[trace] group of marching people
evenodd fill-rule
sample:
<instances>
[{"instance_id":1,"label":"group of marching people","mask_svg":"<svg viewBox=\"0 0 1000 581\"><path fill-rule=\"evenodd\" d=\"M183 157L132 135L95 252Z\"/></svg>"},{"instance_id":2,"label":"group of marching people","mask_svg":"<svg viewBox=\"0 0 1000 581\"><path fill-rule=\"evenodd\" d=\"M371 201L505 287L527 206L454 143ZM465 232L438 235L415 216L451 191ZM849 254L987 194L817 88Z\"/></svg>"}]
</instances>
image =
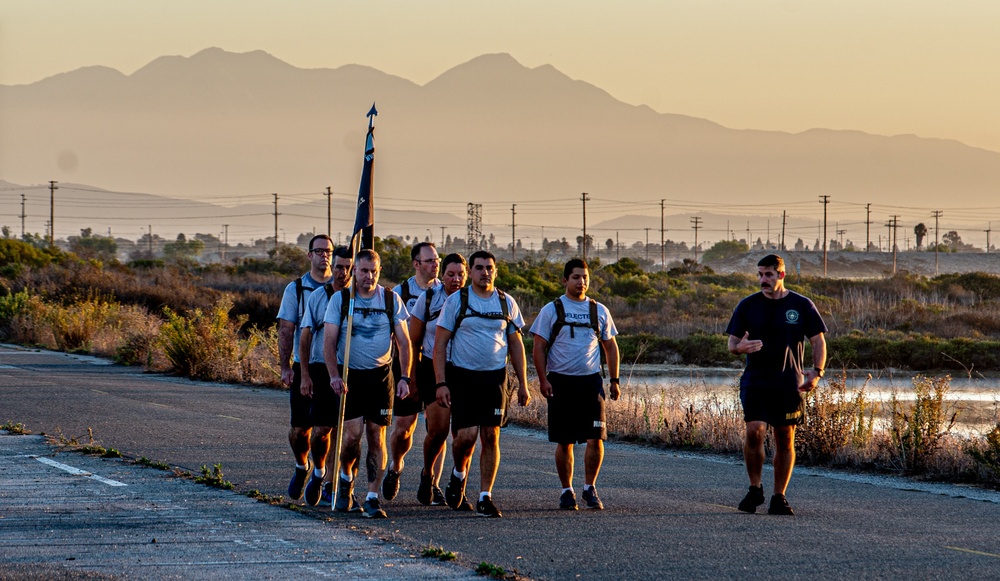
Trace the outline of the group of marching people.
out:
<instances>
[{"instance_id":1,"label":"group of marching people","mask_svg":"<svg viewBox=\"0 0 1000 581\"><path fill-rule=\"evenodd\" d=\"M412 445L418 414L424 412L426 431L417 500L423 505L441 506L497 519L503 516L491 497L500 459L499 438L513 394L508 389L508 362L516 376L518 405L529 404L525 349L521 338L525 322L515 299L494 286L498 268L493 254L479 250L467 258L454 252L441 259L432 243L422 242L411 248L414 275L391 290L379 285L380 255L366 248L353 256L347 247L335 247L329 236L317 235L309 242L310 271L286 286L278 315L281 379L290 389L291 425L289 440L296 464L287 495L310 505L332 506L335 512L360 512L366 518L386 518L380 498L390 502L398 495L405 457ZM761 478L764 432L770 425L778 440L771 514L793 514L783 496L794 464L794 427L801 422L801 393L815 388L825 365L824 323L810 300L783 288L784 263L772 254L757 267L762 291L740 302L729 325L730 351L748 356L740 391L748 433L744 451L751 487L738 509L753 513L764 500ZM534 364L541 394L548 400L548 439L556 444L555 461L562 489L558 508L575 511L579 506L572 486L575 444L585 443L583 505L591 509L604 509L595 485L602 464L607 433L605 402L620 396L617 330L608 308L587 296L591 275L583 259L568 260L563 271L564 294L542 308L532 324ZM480 494L470 500L465 493L476 442L480 443ZM367 440L365 499L360 503L354 489L360 461L362 436ZM344 397L343 436L338 471L330 451L331 437L337 426ZM444 492L440 487L449 429L452 435L453 466ZM812 343L814 370L802 371L804 337ZM610 380L607 393L601 371L605 360Z\"/></svg>"},{"instance_id":2,"label":"group of marching people","mask_svg":"<svg viewBox=\"0 0 1000 581\"><path fill-rule=\"evenodd\" d=\"M404 458L411 448L419 412L425 416L424 460L416 496L422 505L449 507L496 519L503 516L491 497L499 464L499 430L506 422L512 393L508 389L508 361L515 371L518 405L529 404L525 350L521 337L525 321L515 299L494 286L498 268L493 254L478 250L467 259L457 252L441 259L432 243L420 242L410 251L415 274L392 290L379 285L380 257L374 250L360 250L353 261L349 248L335 247L328 236L318 235L309 242L310 271L286 287L278 315L281 375L290 392L291 422L289 440L297 467L287 489L290 497L314 505L331 505L336 512L360 512L366 518L386 518L381 501L397 497ZM578 506L572 485L574 444L586 442L584 505L595 510L604 508L594 485L603 459L603 441L606 437L604 383L601 375L602 353L606 356L612 400L619 396L617 331L608 309L586 296L590 274L585 262L576 258L565 265L566 294L543 308L529 331L534 334L533 361L538 372L541 393L549 400L549 439L557 444L556 463L562 486L559 508L575 510ZM367 442L367 495L360 503L354 491L363 435ZM466 495L469 468L477 443L481 445L479 495L470 500ZM331 441L339 420L341 397L345 397L339 474L334 474ZM452 435L453 467L444 491L440 488L449 429Z\"/></svg>"}]
</instances>

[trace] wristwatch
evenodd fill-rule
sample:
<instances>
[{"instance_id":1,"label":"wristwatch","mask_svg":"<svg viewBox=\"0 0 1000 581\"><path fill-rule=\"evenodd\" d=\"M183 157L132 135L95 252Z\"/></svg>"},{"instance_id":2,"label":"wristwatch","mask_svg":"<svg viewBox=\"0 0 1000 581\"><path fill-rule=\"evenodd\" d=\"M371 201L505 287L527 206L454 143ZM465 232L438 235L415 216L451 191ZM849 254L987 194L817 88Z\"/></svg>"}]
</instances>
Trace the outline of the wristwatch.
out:
<instances>
[{"instance_id":1,"label":"wristwatch","mask_svg":"<svg viewBox=\"0 0 1000 581\"><path fill-rule=\"evenodd\" d=\"M824 376L824 368L814 367L814 371L816 372L818 377L821 378Z\"/></svg>"},{"instance_id":2,"label":"wristwatch","mask_svg":"<svg viewBox=\"0 0 1000 581\"><path fill-rule=\"evenodd\" d=\"M614 377L609 380L610 385L611 384L619 384L620 386L620 380L618 377Z\"/></svg>"},{"instance_id":3,"label":"wristwatch","mask_svg":"<svg viewBox=\"0 0 1000 581\"><path fill-rule=\"evenodd\" d=\"M411 382L411 378L407 376L402 376L399 378L401 381L405 381L408 384L412 383Z\"/></svg>"}]
</instances>

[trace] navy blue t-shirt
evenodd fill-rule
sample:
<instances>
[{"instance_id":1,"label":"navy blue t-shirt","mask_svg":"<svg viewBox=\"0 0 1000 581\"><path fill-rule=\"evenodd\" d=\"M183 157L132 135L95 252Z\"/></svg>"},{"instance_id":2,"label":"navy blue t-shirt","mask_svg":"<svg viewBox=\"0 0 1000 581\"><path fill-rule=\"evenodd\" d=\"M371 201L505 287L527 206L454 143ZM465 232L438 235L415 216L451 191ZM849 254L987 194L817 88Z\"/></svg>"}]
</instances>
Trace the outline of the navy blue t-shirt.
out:
<instances>
[{"instance_id":1,"label":"navy blue t-shirt","mask_svg":"<svg viewBox=\"0 0 1000 581\"><path fill-rule=\"evenodd\" d=\"M761 292L748 296L738 304L726 329L727 334L740 338L748 331L750 340L761 340L763 344L760 351L746 355L746 368L741 379L741 387L797 387L804 380L802 372L806 341L811 337L828 331L813 302L800 294L790 291L785 297L778 299L769 299Z\"/></svg>"}]
</instances>

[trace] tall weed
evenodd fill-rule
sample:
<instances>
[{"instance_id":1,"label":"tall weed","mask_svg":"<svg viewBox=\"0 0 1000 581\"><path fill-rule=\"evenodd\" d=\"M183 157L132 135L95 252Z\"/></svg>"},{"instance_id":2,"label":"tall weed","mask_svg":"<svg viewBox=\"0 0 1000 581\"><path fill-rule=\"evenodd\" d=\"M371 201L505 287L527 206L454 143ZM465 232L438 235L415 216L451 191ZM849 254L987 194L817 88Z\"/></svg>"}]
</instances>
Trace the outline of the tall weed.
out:
<instances>
[{"instance_id":1,"label":"tall weed","mask_svg":"<svg viewBox=\"0 0 1000 581\"><path fill-rule=\"evenodd\" d=\"M944 399L950 388L951 376L931 378L919 375L913 378L915 400L912 404L905 404L900 401L896 392L892 393L890 399L891 416L889 430L898 468L907 473L919 472L927 468L929 462L955 424L958 412L952 410Z\"/></svg>"},{"instance_id":2,"label":"tall weed","mask_svg":"<svg viewBox=\"0 0 1000 581\"><path fill-rule=\"evenodd\" d=\"M248 359L253 353L259 341L259 337L252 335L245 339L240 337L238 331L244 320L243 316L234 321L230 320L229 313L233 302L227 297L218 302L207 314L196 308L188 317L177 314L167 307L163 309L168 321L161 328L160 339L166 357L176 373L193 378L214 381L241 382L247 377L250 366Z\"/></svg>"}]
</instances>

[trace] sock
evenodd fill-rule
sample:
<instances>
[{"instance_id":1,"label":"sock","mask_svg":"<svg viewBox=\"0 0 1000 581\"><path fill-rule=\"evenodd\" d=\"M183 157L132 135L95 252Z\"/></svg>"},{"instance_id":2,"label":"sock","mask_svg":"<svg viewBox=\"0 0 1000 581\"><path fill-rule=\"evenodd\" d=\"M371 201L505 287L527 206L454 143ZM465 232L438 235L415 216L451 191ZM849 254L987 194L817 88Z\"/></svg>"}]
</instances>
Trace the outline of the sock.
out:
<instances>
[{"instance_id":1,"label":"sock","mask_svg":"<svg viewBox=\"0 0 1000 581\"><path fill-rule=\"evenodd\" d=\"M376 492L368 492L366 497L366 501L368 500L377 499L378 497L378 493Z\"/></svg>"},{"instance_id":2,"label":"sock","mask_svg":"<svg viewBox=\"0 0 1000 581\"><path fill-rule=\"evenodd\" d=\"M296 463L296 468L302 470L307 470L308 468L308 464L301 465L297 464Z\"/></svg>"},{"instance_id":3,"label":"sock","mask_svg":"<svg viewBox=\"0 0 1000 581\"><path fill-rule=\"evenodd\" d=\"M322 479L325 474L325 470L321 470L317 468L314 468L313 471L314 477Z\"/></svg>"},{"instance_id":4,"label":"sock","mask_svg":"<svg viewBox=\"0 0 1000 581\"><path fill-rule=\"evenodd\" d=\"M340 476L341 480L349 483L353 481L353 476L349 475L346 474L341 471Z\"/></svg>"},{"instance_id":5,"label":"sock","mask_svg":"<svg viewBox=\"0 0 1000 581\"><path fill-rule=\"evenodd\" d=\"M589 491L593 489L594 488L593 484L586 484L585 483L584 488L585 491Z\"/></svg>"},{"instance_id":6,"label":"sock","mask_svg":"<svg viewBox=\"0 0 1000 581\"><path fill-rule=\"evenodd\" d=\"M466 478L466 474L463 472L459 472L456 467L453 470L453 474L456 478L460 480L464 480Z\"/></svg>"},{"instance_id":7,"label":"sock","mask_svg":"<svg viewBox=\"0 0 1000 581\"><path fill-rule=\"evenodd\" d=\"M481 491L479 500L482 501L487 497L491 497L491 493L488 491Z\"/></svg>"},{"instance_id":8,"label":"sock","mask_svg":"<svg viewBox=\"0 0 1000 581\"><path fill-rule=\"evenodd\" d=\"M573 493L574 491L572 486L565 488L562 491L563 495L564 494L567 492Z\"/></svg>"}]
</instances>

